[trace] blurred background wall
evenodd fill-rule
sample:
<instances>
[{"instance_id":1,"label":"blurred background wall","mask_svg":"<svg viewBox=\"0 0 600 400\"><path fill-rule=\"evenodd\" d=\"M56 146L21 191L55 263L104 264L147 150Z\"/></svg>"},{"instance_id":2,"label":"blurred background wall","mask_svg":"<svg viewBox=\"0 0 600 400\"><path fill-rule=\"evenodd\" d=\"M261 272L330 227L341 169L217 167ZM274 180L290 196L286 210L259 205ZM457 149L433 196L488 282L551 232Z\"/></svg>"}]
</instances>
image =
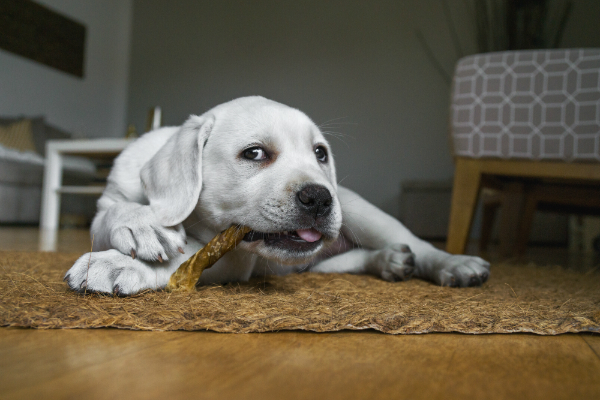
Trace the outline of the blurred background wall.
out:
<instances>
[{"instance_id":1,"label":"blurred background wall","mask_svg":"<svg viewBox=\"0 0 600 400\"><path fill-rule=\"evenodd\" d=\"M303 110L327 131L333 132L331 138L342 184L352 188L392 215L399 216L400 183L408 181L442 181L452 179L453 169L448 140L449 85L432 63L422 44L426 42L446 73L451 75L458 57L476 52L475 25L464 0L446 0L460 43L459 51L453 45L448 17L440 0L365 1L351 0L307 1L179 0L41 0L37 2L87 25L87 37L84 79L77 78L7 52L0 50L0 115L44 115L48 122L77 136L94 137L122 137L131 122L143 133L149 108L159 104L163 110L163 124L180 125L189 114L201 113L222 102L241 96L259 94ZM572 14L566 27L561 47L600 47L600 0L575 0ZM417 28L423 34L420 42L416 33Z\"/></svg>"},{"instance_id":2,"label":"blurred background wall","mask_svg":"<svg viewBox=\"0 0 600 400\"><path fill-rule=\"evenodd\" d=\"M46 121L76 136L94 137L123 136L127 125L127 101L130 58L132 14L132 0L103 0L99 1L77 0L41 0L37 2L60 14L73 19L85 25L87 30L84 70L84 78L79 78L5 51L0 51L0 116L46 116Z\"/></svg>"},{"instance_id":3,"label":"blurred background wall","mask_svg":"<svg viewBox=\"0 0 600 400\"><path fill-rule=\"evenodd\" d=\"M452 160L448 150L447 119L449 88L431 65L415 36L414 28L420 26L431 43L446 42L435 49L450 69L456 56L447 39L448 31L437 0L375 1L311 1L293 2L271 1L178 1L177 6L161 0L135 1L129 97L129 120L142 127L149 105L161 105L165 124L179 124L190 114L203 112L217 104L241 96L258 94L302 110L318 124L328 124L323 130L336 132L330 138L336 158L339 180L390 213L397 215L399 183L401 179L442 179L452 177ZM470 45L469 28L464 21L458 20L466 45Z\"/></svg>"},{"instance_id":4,"label":"blurred background wall","mask_svg":"<svg viewBox=\"0 0 600 400\"><path fill-rule=\"evenodd\" d=\"M447 17L440 0L364 1L258 1L135 0L133 10L133 25L128 110L128 120L143 130L149 106L162 106L164 124L179 125L189 114L201 113L218 104L240 96L259 94L305 111L318 124L326 124L324 130L336 132L331 137L340 181L392 215L398 216L400 183L406 180L447 180L453 176L453 164L449 149L447 125L450 87L433 66L416 34L416 29L420 30L442 66L451 75L457 57L476 53L475 26L463 0L447 0L461 46L461 55L453 46ZM600 2L596 0L579 0L565 31L563 46L600 46L597 21L600 16Z\"/></svg>"}]
</instances>

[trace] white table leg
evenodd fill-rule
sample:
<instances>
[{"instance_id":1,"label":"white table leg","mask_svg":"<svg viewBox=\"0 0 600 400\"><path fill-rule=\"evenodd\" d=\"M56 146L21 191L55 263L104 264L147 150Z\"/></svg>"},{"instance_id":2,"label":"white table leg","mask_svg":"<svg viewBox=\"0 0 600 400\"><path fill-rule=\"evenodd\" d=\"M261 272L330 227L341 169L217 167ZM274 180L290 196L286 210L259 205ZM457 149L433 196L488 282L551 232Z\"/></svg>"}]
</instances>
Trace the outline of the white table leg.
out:
<instances>
[{"instance_id":1,"label":"white table leg","mask_svg":"<svg viewBox=\"0 0 600 400\"><path fill-rule=\"evenodd\" d=\"M51 146L47 146L42 197L42 204L40 222L40 251L56 251L57 233L59 225L60 203L60 194L58 191L61 185L62 179L62 156L60 152L56 150Z\"/></svg>"}]
</instances>

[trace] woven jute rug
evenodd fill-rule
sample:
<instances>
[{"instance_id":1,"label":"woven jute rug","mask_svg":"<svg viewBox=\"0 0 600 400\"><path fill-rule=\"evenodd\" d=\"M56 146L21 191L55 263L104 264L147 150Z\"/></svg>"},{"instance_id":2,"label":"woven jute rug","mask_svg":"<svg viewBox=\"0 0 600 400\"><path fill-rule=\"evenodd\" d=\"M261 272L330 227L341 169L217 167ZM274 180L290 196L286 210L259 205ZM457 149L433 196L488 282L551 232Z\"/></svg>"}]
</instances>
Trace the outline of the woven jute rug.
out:
<instances>
[{"instance_id":1,"label":"woven jute rug","mask_svg":"<svg viewBox=\"0 0 600 400\"><path fill-rule=\"evenodd\" d=\"M330 331L372 329L391 334L409 334L434 332L493 333L526 332L549 335L571 332L600 332L600 272L577 273L554 267L502 264L493 266L490 280L480 288L444 288L416 279L407 282L389 283L370 276L306 274L262 278L249 283L202 287L197 293L173 293L149 291L125 298L94 294L85 296L70 291L61 278L77 258L78 254L0 252L0 326L43 328L92 328L109 327L138 330L208 330L240 333L288 330Z\"/></svg>"}]
</instances>

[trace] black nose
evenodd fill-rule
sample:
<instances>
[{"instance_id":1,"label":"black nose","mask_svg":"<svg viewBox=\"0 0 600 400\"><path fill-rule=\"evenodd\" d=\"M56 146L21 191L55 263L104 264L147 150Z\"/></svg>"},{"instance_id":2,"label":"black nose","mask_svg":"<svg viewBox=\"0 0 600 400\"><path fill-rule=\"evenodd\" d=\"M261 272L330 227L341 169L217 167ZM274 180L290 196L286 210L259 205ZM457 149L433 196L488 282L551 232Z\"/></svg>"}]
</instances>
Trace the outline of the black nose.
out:
<instances>
[{"instance_id":1,"label":"black nose","mask_svg":"<svg viewBox=\"0 0 600 400\"><path fill-rule=\"evenodd\" d=\"M316 218L325 216L329 214L331 210L332 198L331 194L326 187L319 185L312 184L306 186L297 192L296 200L301 210L312 215Z\"/></svg>"}]
</instances>

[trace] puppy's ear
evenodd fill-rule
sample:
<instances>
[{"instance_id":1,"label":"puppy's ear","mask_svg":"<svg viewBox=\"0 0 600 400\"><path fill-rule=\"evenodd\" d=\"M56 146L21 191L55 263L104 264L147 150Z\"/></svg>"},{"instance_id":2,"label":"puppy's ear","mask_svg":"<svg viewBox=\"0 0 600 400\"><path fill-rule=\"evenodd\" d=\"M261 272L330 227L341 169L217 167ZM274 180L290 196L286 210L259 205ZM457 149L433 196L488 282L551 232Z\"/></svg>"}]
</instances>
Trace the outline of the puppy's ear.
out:
<instances>
[{"instance_id":1,"label":"puppy's ear","mask_svg":"<svg viewBox=\"0 0 600 400\"><path fill-rule=\"evenodd\" d=\"M145 193L150 203L151 208L163 226L173 226L180 223L191 214L197 203L202 185L202 151L214 123L214 116L191 116L184 124L142 168L140 174Z\"/></svg>"}]
</instances>

